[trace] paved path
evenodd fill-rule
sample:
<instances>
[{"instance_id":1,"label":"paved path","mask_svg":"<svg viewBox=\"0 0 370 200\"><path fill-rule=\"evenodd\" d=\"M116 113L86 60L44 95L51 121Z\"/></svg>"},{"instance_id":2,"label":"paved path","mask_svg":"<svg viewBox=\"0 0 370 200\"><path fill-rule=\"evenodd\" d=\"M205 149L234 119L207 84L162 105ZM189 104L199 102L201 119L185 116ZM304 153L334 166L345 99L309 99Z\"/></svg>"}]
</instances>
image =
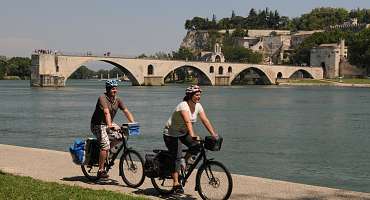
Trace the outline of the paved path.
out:
<instances>
[{"instance_id":1,"label":"paved path","mask_svg":"<svg viewBox=\"0 0 370 200\"><path fill-rule=\"evenodd\" d=\"M46 181L55 182L71 185L75 185L95 189L103 189L127 193L142 195L152 199L182 199L187 200L200 199L199 195L193 191L194 177L191 178L191 182L185 187L185 195L179 196L171 196L161 197L153 188L148 178L143 185L138 189L134 189L126 187L121 179L118 175L118 166L114 166L110 173L111 179L96 184L88 181L83 175L79 166L72 164L69 153L42 149L20 147L0 144L0 170L18 175L27 176ZM231 199L271 200L340 200L345 199L366 200L370 200L370 194L313 186L248 176L237 175L233 175L234 187Z\"/></svg>"}]
</instances>

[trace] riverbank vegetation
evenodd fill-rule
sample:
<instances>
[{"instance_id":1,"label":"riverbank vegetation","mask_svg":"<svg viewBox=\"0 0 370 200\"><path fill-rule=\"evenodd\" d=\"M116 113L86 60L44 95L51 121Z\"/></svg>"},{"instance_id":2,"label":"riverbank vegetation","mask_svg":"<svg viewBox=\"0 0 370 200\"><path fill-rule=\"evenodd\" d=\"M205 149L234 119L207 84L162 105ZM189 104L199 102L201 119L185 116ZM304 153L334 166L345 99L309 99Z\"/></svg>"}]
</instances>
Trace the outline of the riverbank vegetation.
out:
<instances>
[{"instance_id":1,"label":"riverbank vegetation","mask_svg":"<svg viewBox=\"0 0 370 200\"><path fill-rule=\"evenodd\" d=\"M8 59L4 56L0 56L0 79L18 80L22 79L23 80L29 79L31 71L31 59L26 57L13 57L9 59Z\"/></svg>"},{"instance_id":2,"label":"riverbank vegetation","mask_svg":"<svg viewBox=\"0 0 370 200\"><path fill-rule=\"evenodd\" d=\"M5 173L0 171L0 199L81 199L92 200L94 199L99 200L103 199L136 200L143 200L148 199L143 197L135 197L115 192L104 190L95 190L74 186L63 185L63 184L45 182L33 179L34 178L17 176Z\"/></svg>"}]
</instances>

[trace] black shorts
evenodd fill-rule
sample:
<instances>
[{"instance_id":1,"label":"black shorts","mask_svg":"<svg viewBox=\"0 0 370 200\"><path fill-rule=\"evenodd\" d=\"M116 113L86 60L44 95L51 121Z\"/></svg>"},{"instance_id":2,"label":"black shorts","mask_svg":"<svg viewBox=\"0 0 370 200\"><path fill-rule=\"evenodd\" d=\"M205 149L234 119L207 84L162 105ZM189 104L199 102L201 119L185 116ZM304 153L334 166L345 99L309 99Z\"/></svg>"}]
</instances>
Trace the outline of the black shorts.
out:
<instances>
[{"instance_id":1,"label":"black shorts","mask_svg":"<svg viewBox=\"0 0 370 200\"><path fill-rule=\"evenodd\" d=\"M173 162L171 162L175 165L170 167L170 168L175 170L176 171L180 171L180 161L182 157L182 144L186 145L190 151L187 151L193 155L197 155L200 151L200 147L198 142L193 140L191 136L187 133L186 135L178 137L173 137L165 135L163 135L164 140L165 144L168 149L169 153L171 154L171 158ZM174 172L173 170L170 171Z\"/></svg>"}]
</instances>

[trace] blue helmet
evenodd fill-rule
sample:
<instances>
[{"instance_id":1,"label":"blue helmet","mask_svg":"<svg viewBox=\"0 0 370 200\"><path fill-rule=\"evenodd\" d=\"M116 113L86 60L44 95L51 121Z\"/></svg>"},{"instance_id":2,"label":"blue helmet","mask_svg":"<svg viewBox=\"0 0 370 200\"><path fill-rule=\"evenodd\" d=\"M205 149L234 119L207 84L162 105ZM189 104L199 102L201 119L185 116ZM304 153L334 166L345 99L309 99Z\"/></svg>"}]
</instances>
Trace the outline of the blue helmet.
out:
<instances>
[{"instance_id":1,"label":"blue helmet","mask_svg":"<svg viewBox=\"0 0 370 200\"><path fill-rule=\"evenodd\" d=\"M117 80L115 80L109 79L111 80L107 80L105 83L106 88L108 88L117 87L118 85L118 84Z\"/></svg>"}]
</instances>

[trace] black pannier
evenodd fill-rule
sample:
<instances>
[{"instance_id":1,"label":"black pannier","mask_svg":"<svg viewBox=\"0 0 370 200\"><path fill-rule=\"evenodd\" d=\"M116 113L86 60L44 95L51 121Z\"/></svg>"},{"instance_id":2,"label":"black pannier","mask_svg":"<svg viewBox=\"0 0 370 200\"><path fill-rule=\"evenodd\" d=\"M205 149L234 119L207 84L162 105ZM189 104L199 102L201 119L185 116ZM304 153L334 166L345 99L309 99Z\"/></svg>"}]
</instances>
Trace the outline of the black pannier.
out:
<instances>
[{"instance_id":1,"label":"black pannier","mask_svg":"<svg viewBox=\"0 0 370 200\"><path fill-rule=\"evenodd\" d=\"M153 178L159 177L159 171L160 173L159 165L160 165L157 154L146 154L145 157L144 170L144 174L146 177Z\"/></svg>"},{"instance_id":2,"label":"black pannier","mask_svg":"<svg viewBox=\"0 0 370 200\"><path fill-rule=\"evenodd\" d=\"M86 147L85 151L86 155L85 164L87 165L91 165L98 164L99 160L99 156L100 152L99 142L94 138L90 138L86 140Z\"/></svg>"},{"instance_id":3,"label":"black pannier","mask_svg":"<svg viewBox=\"0 0 370 200\"><path fill-rule=\"evenodd\" d=\"M145 176L150 177L148 178L166 177L171 175L171 169L174 169L174 164L171 160L171 158L168 152L166 151L160 151L159 153L155 154L146 154L145 156L144 171Z\"/></svg>"},{"instance_id":4,"label":"black pannier","mask_svg":"<svg viewBox=\"0 0 370 200\"><path fill-rule=\"evenodd\" d=\"M219 151L221 148L223 140L223 138L219 136L218 139L215 139L211 136L207 136L205 137L204 146L205 148L212 151Z\"/></svg>"}]
</instances>

